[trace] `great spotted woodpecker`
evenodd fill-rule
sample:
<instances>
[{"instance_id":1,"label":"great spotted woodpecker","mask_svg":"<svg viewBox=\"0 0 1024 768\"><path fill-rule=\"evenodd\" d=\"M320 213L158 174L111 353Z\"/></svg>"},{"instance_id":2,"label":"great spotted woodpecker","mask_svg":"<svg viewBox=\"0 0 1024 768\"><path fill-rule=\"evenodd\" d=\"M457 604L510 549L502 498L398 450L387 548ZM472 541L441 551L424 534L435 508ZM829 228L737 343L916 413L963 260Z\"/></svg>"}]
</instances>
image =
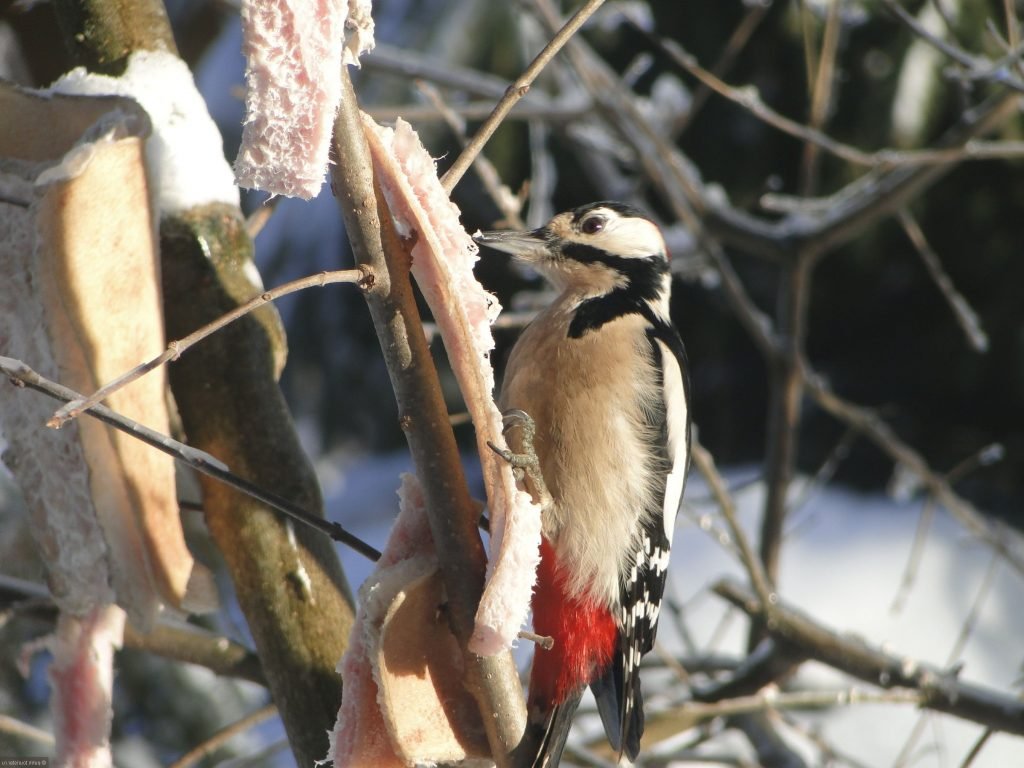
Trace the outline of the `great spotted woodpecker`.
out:
<instances>
[{"instance_id":1,"label":"great spotted woodpecker","mask_svg":"<svg viewBox=\"0 0 1024 768\"><path fill-rule=\"evenodd\" d=\"M665 241L656 225L638 209L615 202L596 202L556 216L545 226L530 232L490 232L477 235L478 243L511 254L542 273L561 293L524 331L509 357L499 403L502 408L524 410L535 423L533 446L547 494L527 477L527 486L543 508L541 562L532 606L535 633L553 638L553 648L535 650L528 700L530 721L540 745L534 766L557 766L578 701L589 684L612 747L634 761L645 724L639 674L640 659L653 645L665 583L673 529L689 465L690 419L686 355L669 315L670 273ZM513 451L529 450L514 428L508 436Z\"/></svg>"}]
</instances>

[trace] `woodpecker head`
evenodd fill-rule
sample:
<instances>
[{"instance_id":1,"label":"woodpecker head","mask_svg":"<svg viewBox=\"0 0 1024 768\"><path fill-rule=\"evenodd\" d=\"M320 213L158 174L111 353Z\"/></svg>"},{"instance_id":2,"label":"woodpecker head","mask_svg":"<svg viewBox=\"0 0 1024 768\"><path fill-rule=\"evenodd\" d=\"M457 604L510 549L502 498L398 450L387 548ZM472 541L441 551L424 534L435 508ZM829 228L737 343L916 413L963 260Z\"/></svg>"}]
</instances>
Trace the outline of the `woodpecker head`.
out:
<instances>
[{"instance_id":1,"label":"woodpecker head","mask_svg":"<svg viewBox=\"0 0 1024 768\"><path fill-rule=\"evenodd\" d=\"M479 233L474 238L477 243L508 253L537 270L559 288L591 296L599 296L622 291L651 302L667 298L669 282L669 261L664 240L657 226L640 210L624 204L608 201L591 203L557 215L541 228L526 232L502 231Z\"/></svg>"}]
</instances>

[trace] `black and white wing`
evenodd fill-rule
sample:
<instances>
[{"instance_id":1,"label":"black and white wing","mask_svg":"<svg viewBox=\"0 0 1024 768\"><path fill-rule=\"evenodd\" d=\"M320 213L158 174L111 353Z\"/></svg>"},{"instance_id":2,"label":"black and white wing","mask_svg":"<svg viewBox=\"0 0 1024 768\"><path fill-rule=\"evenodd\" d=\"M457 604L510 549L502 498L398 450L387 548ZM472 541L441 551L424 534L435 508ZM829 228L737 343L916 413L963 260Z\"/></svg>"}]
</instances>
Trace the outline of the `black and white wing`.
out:
<instances>
[{"instance_id":1,"label":"black and white wing","mask_svg":"<svg viewBox=\"0 0 1024 768\"><path fill-rule=\"evenodd\" d=\"M690 460L690 433L689 388L685 350L677 331L666 323L657 320L647 332L663 395L662 406L649 414L651 433L655 436L661 506L645 516L636 540L635 562L622 581L619 647L613 662L603 676L591 685L606 732L613 747L634 760L638 753L644 722L639 670L641 658L653 648L665 585L675 520L682 497Z\"/></svg>"}]
</instances>

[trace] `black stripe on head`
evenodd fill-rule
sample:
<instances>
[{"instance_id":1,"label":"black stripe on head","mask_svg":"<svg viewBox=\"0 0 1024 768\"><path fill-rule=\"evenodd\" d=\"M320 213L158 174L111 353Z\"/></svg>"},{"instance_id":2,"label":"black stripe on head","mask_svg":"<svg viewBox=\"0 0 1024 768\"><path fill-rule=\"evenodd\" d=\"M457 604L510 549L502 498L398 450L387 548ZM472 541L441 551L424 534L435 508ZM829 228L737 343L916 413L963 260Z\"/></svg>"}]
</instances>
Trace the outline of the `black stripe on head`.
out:
<instances>
[{"instance_id":1,"label":"black stripe on head","mask_svg":"<svg viewBox=\"0 0 1024 768\"><path fill-rule=\"evenodd\" d=\"M597 209L602 208L610 210L625 218L640 218L651 221L650 217L643 211L633 206L615 201L600 201L587 204L573 209L572 223L577 224L588 214Z\"/></svg>"},{"instance_id":2,"label":"black stripe on head","mask_svg":"<svg viewBox=\"0 0 1024 768\"><path fill-rule=\"evenodd\" d=\"M619 273L624 279L625 285L617 288L606 294L585 300L577 308L569 327L569 338L580 338L588 331L597 329L611 321L628 314L650 314L650 303L659 299L663 290L663 279L670 269L667 261L659 255L636 258L626 258L613 255L601 249L577 243L564 243L562 250L564 257L586 263L600 263Z\"/></svg>"}]
</instances>

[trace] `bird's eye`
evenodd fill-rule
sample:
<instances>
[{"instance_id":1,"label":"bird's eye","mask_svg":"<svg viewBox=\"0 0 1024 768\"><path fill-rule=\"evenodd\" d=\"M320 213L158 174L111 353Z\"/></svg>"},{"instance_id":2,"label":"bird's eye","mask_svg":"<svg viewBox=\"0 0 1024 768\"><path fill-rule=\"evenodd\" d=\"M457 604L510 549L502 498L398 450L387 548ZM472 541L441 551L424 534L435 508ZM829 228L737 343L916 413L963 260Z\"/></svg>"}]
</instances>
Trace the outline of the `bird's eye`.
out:
<instances>
[{"instance_id":1,"label":"bird's eye","mask_svg":"<svg viewBox=\"0 0 1024 768\"><path fill-rule=\"evenodd\" d=\"M593 216L584 220L581 225L581 231L586 234L595 234L604 228L606 221L604 217L598 216Z\"/></svg>"}]
</instances>

